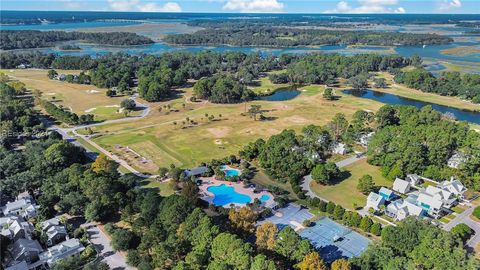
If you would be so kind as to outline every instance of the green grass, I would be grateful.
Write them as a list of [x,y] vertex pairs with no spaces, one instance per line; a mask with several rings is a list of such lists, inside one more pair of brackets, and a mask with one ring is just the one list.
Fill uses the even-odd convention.
[[452,210],[457,213],[460,214],[464,212],[465,210],[466,209],[462,207],[457,205],[457,206],[451,208],[451,210]]
[[362,160],[343,168],[343,171],[350,173],[348,177],[339,183],[329,186],[324,186],[312,181],[312,190],[321,197],[334,202],[334,203],[342,205],[345,209],[353,209],[354,202],[359,207],[365,206],[366,200],[366,195],[364,195],[357,190],[358,179],[362,177],[363,175],[368,174],[372,176],[377,186],[382,186],[391,187],[392,182],[387,180],[382,176],[378,167],[370,165],[364,160]]
[[263,170],[264,169],[259,169],[252,180],[253,183],[259,184],[266,187],[270,185],[273,186],[277,187],[283,190],[288,192],[291,199],[297,199],[297,198],[292,189],[290,184],[288,183],[283,183],[276,181],[272,180]]
[[142,187],[145,188],[149,188],[158,189],[159,193],[162,197],[166,197],[174,194],[174,191],[170,182],[159,182],[154,179],[153,179],[150,178],[144,181],[149,181],[150,182],[146,185]]
[[312,96],[321,93],[323,93],[324,87],[320,85],[307,85],[309,86],[305,86],[298,89],[303,92],[301,93],[308,96]]

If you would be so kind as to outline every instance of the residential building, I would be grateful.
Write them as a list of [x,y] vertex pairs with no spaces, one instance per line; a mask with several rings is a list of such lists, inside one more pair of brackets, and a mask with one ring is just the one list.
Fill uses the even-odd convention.
[[450,177],[452,178],[448,181],[445,181],[441,182],[438,186],[438,188],[445,190],[447,190],[452,193],[455,197],[459,198],[463,198],[463,195],[467,190],[463,184],[458,180],[453,177]]
[[402,220],[411,215],[420,217],[425,215],[426,211],[422,208],[419,206],[415,205],[416,199],[412,197],[410,197],[406,199],[405,200],[401,199],[396,200],[389,204],[385,209],[385,213],[389,216],[397,220]]
[[385,204],[385,198],[376,193],[372,192],[371,191],[367,198],[366,208],[372,208],[377,211],[380,210],[380,206]]
[[14,242],[9,248],[9,253],[11,256],[11,262],[19,262],[24,261],[28,264],[35,262],[39,259],[39,255],[43,250],[38,241],[36,240],[31,240],[22,238]]
[[361,144],[361,145],[366,147],[375,133],[376,132],[371,132],[369,133],[368,133],[360,135],[359,140],[358,138],[358,143]]
[[411,188],[411,186],[410,182],[404,180],[399,178],[396,178],[393,184],[393,190],[402,194],[405,194],[409,192]]
[[31,197],[29,198],[25,198],[19,199],[13,202],[9,202],[3,207],[2,211],[5,216],[10,215],[19,215],[26,219],[36,217],[37,213],[37,208],[38,208],[35,204],[32,198]]
[[457,201],[453,194],[447,190],[432,186],[428,186],[427,188],[422,189],[418,195],[417,204],[426,210],[428,214],[434,217],[438,217],[443,207],[444,208],[450,208]]
[[78,239],[73,238],[73,239],[68,240],[47,249],[47,251],[43,252],[39,255],[40,260],[44,263],[51,267],[58,261],[77,254],[81,253],[85,249]]
[[387,201],[391,201],[395,196],[394,192],[391,190],[387,188],[383,187],[381,187],[378,193],[381,196]]
[[59,217],[55,217],[53,218],[45,221],[41,223],[42,227],[42,229],[47,236],[47,245],[50,246],[57,244],[68,239],[68,234],[66,229],[64,225],[60,223]]
[[406,177],[406,181],[410,182],[411,186],[414,187],[418,186],[424,182],[423,177],[420,176],[416,174],[408,174]]
[[347,154],[348,150],[346,145],[342,143],[334,143],[332,146],[332,151],[333,153],[343,155]]
[[451,156],[447,162],[447,165],[448,167],[457,169],[461,167],[460,166],[466,162],[467,158],[468,157],[464,154],[459,152],[456,152]]
[[25,261],[21,261],[21,262],[15,264],[9,267],[5,268],[5,270],[29,270],[27,263]]
[[208,167],[204,166],[200,166],[198,167],[197,167],[185,170],[184,172],[187,177],[196,176],[200,176],[207,172],[208,172]]
[[32,225],[24,220],[21,216],[10,215],[5,217],[1,217],[0,220],[1,235],[6,237],[13,241],[23,238],[31,239],[31,234],[34,229]]

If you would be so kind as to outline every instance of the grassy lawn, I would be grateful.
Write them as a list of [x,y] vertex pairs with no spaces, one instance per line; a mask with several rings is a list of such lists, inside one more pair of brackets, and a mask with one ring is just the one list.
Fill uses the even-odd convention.
[[144,181],[149,181],[147,182],[149,183],[142,187],[145,188],[149,188],[158,189],[159,192],[162,197],[166,197],[171,195],[174,194],[174,191],[170,182],[159,182],[154,179],[149,178]]
[[[307,124],[326,125],[338,111],[344,113],[347,117],[351,117],[355,111],[362,109],[375,111],[383,105],[381,103],[344,95],[337,101],[327,101],[322,98],[323,86],[312,86],[293,100],[276,102],[266,101],[253,101],[247,104],[247,109],[252,103],[261,105],[265,115],[273,120],[265,121],[255,121],[249,117],[240,115],[245,112],[245,104],[214,104],[201,102],[188,104],[184,110],[180,105],[184,102],[184,98],[152,104],[151,113],[146,118],[131,122],[116,123],[98,126],[91,129],[101,135],[93,140],[110,151],[117,145],[128,146],[146,158],[154,161],[157,166],[168,166],[173,163],[185,167],[194,166],[214,158],[222,158],[231,154],[236,154],[246,144],[260,138],[266,138],[279,133],[285,129],[293,129],[299,131]],[[177,111],[167,113],[162,107],[166,104],[179,104]],[[196,121],[197,125],[184,127],[182,123],[187,118]],[[205,114],[214,115],[217,120],[211,121],[207,120]],[[186,96],[190,95],[191,89],[183,89]]]
[[264,169],[259,169],[252,180],[253,183],[259,184],[266,187],[267,186],[271,185],[279,188],[288,192],[291,199],[297,199],[297,198],[292,189],[290,184],[288,183],[283,183],[276,181],[272,180],[263,170]]
[[334,185],[329,186],[325,186],[312,182],[311,187],[314,192],[320,196],[339,204],[348,209],[353,209],[353,204],[355,203],[360,207],[365,205],[366,201],[366,196],[359,192],[357,188],[358,179],[362,177],[363,175],[368,174],[372,176],[377,186],[382,186],[391,187],[392,183],[382,176],[378,167],[370,165],[364,159],[343,168],[343,171],[348,172],[349,176],[342,181]]
[[[46,99],[73,111],[79,115],[89,113],[94,114],[96,120],[116,119],[123,117],[123,114],[116,113],[116,108],[125,97],[107,97],[105,94],[106,89],[102,89],[92,85],[86,85],[70,83],[54,80],[50,80],[47,76],[47,70],[27,69],[14,69],[10,70],[0,70],[7,75],[26,84],[27,89],[36,89],[42,91],[42,98]],[[56,70],[60,74],[79,74],[80,70]]]
[[457,213],[459,214],[463,213],[466,209],[465,206],[458,205],[456,206],[451,208],[451,210],[452,210]]
[[[268,77],[263,77],[256,81],[259,85],[252,88],[253,91],[258,94],[263,94],[272,92],[277,89],[282,88],[289,87],[289,84],[275,84],[270,81]],[[277,72],[272,72],[275,73],[279,73]]]

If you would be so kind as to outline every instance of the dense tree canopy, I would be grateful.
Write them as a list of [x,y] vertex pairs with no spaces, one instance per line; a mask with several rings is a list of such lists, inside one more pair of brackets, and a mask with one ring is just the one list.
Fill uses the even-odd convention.
[[91,43],[113,45],[137,45],[153,43],[153,41],[149,38],[132,33],[126,32],[110,32],[104,33],[82,32],[50,31],[24,30],[0,30],[0,49],[4,50],[49,47],[54,46],[56,42],[78,40],[82,40]]

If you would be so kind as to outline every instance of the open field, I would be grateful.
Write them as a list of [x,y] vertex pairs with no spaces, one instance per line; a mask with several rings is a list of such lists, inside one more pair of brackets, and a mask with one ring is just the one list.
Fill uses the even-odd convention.
[[[50,80],[47,76],[47,70],[25,69],[15,69],[13,70],[0,70],[2,72],[15,79],[25,83],[27,88],[40,90],[44,99],[48,100],[71,110],[79,115],[84,114],[94,114],[96,120],[116,119],[124,117],[123,113],[117,113],[120,102],[126,97],[107,97],[105,94],[106,89],[102,89],[92,85],[87,85],[70,83],[54,80]],[[63,70],[58,70],[58,74],[79,74],[81,71]]]
[[393,183],[387,180],[382,176],[378,167],[369,165],[365,159],[356,162],[342,169],[348,174],[347,178],[336,184],[329,186],[325,186],[318,184],[314,181],[312,181],[311,186],[312,190],[321,197],[339,204],[348,209],[353,209],[353,204],[356,203],[358,207],[364,206],[366,202],[366,195],[364,195],[357,190],[358,179],[362,177],[363,175],[368,174],[372,176],[377,186],[383,186],[390,187]]
[[160,196],[165,197],[167,197],[175,193],[172,187],[172,183],[168,181],[169,182],[159,182],[154,179],[148,178],[150,179],[144,180],[149,182],[147,184],[143,186],[143,188],[147,188],[158,189]]
[[[375,111],[383,105],[380,103],[341,94],[341,98],[337,101],[327,101],[322,98],[323,86],[316,85],[307,87],[306,91],[294,99],[280,102],[254,101],[247,105],[260,104],[264,113],[271,120],[261,121],[255,121],[249,117],[240,115],[245,112],[245,104],[214,104],[201,102],[195,103],[188,103],[184,110],[180,105],[185,101],[181,98],[167,102],[152,104],[151,114],[147,117],[134,122],[109,124],[95,127],[94,131],[102,135],[94,140],[110,151],[117,144],[128,146],[146,158],[152,160],[159,166],[167,166],[173,163],[180,166],[189,167],[214,158],[221,158],[231,154],[235,154],[246,144],[259,138],[267,138],[286,129],[300,130],[306,125],[311,124],[324,125],[330,121],[335,114],[341,112],[350,117],[356,110],[363,109]],[[176,111],[167,113],[165,109],[159,112],[157,108],[162,108],[166,104],[173,105]],[[182,125],[187,119],[197,121],[196,125]],[[216,120],[208,121],[205,114],[214,115]],[[189,96],[191,89],[183,89],[185,96]]]

